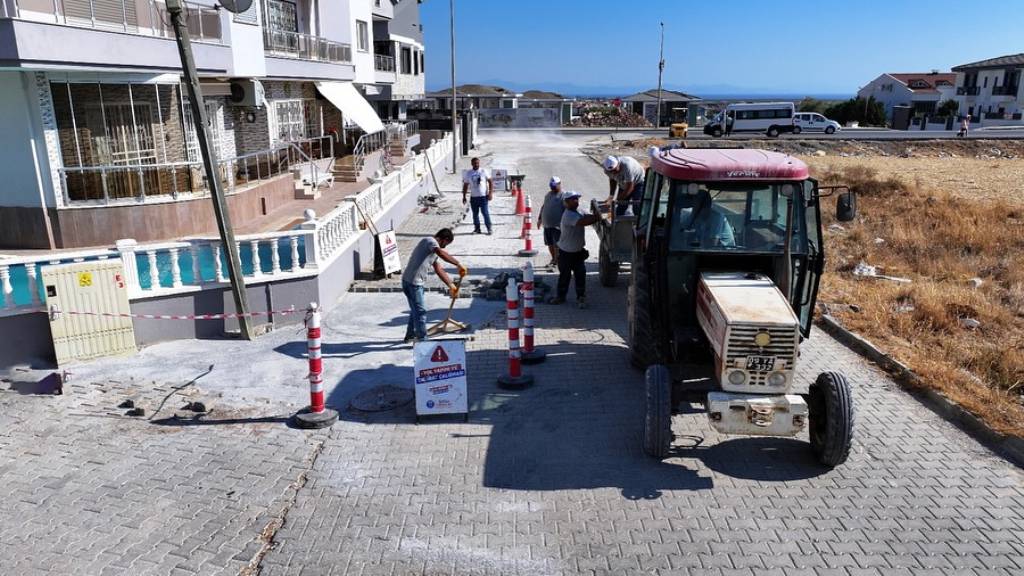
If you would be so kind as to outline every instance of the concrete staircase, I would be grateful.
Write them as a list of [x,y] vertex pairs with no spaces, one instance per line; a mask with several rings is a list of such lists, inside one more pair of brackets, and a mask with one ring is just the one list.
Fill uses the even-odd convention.
[[380,159],[383,153],[383,150],[378,150],[365,156],[362,160],[362,165],[359,165],[359,158],[353,154],[336,160],[332,172],[336,181],[347,182],[364,182],[369,179],[380,166]]

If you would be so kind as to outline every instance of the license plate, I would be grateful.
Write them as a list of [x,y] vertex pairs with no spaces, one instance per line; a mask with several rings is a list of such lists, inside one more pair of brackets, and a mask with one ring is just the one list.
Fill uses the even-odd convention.
[[748,356],[746,362],[746,370],[752,372],[769,372],[774,370],[776,361],[776,358],[771,356]]

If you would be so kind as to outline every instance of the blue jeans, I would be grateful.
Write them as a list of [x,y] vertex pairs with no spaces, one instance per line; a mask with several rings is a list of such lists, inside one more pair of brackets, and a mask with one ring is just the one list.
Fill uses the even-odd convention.
[[489,202],[485,195],[478,197],[470,197],[470,204],[473,218],[474,230],[478,232],[480,231],[480,226],[479,217],[481,211],[483,214],[484,222],[488,231],[492,231],[492,225],[488,206]]
[[427,335],[426,318],[426,313],[424,299],[424,286],[402,281],[402,288],[410,308],[409,318],[405,338],[407,339],[416,338],[425,339]]
[[644,193],[644,185],[640,185],[635,187],[630,197],[626,200],[619,203],[617,200],[615,210],[615,215],[624,215],[632,208],[633,215],[639,215],[639,209]]

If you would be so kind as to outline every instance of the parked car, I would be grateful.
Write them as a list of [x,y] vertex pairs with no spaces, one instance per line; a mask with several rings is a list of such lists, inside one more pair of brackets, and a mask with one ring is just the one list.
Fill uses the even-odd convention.
[[724,112],[719,114],[704,127],[704,133],[716,137],[731,133],[748,132],[763,132],[770,137],[777,137],[780,133],[795,132],[794,116],[795,108],[792,102],[759,102],[755,103],[737,103],[729,104]]
[[818,113],[808,112],[795,113],[794,124],[794,133],[800,133],[801,131],[814,132],[823,132],[826,134],[832,134],[842,129],[841,125],[837,122],[829,119]]

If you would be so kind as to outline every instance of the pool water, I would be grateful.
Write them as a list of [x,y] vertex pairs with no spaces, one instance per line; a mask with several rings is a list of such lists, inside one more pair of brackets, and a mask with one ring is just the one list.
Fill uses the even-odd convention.
[[[31,298],[27,271],[24,266],[11,266],[10,271],[10,279],[13,289],[14,303],[19,306],[31,304]],[[204,245],[199,248],[199,262],[200,274],[204,282],[216,281],[215,267],[212,246]],[[157,270],[160,287],[172,287],[171,257],[168,251],[157,252]],[[193,274],[192,252],[183,248],[179,253],[179,265],[181,280],[184,285],[193,285],[198,284]],[[144,251],[136,252],[136,259],[140,284],[143,290],[151,289],[149,258]],[[285,238],[275,244],[280,260],[280,270],[287,271],[292,267],[291,248],[290,244]],[[261,242],[258,250],[260,269],[263,273],[269,274],[272,267],[272,247],[269,243]],[[240,254],[243,276],[250,277],[253,271],[253,262],[251,246],[248,242],[243,242],[240,248]],[[300,235],[298,245],[299,267],[305,265],[304,237]],[[45,302],[45,293],[40,270],[37,284],[39,300]],[[224,278],[228,278],[226,255],[222,252],[221,265]],[[84,260],[93,261],[99,258],[93,257]]]

